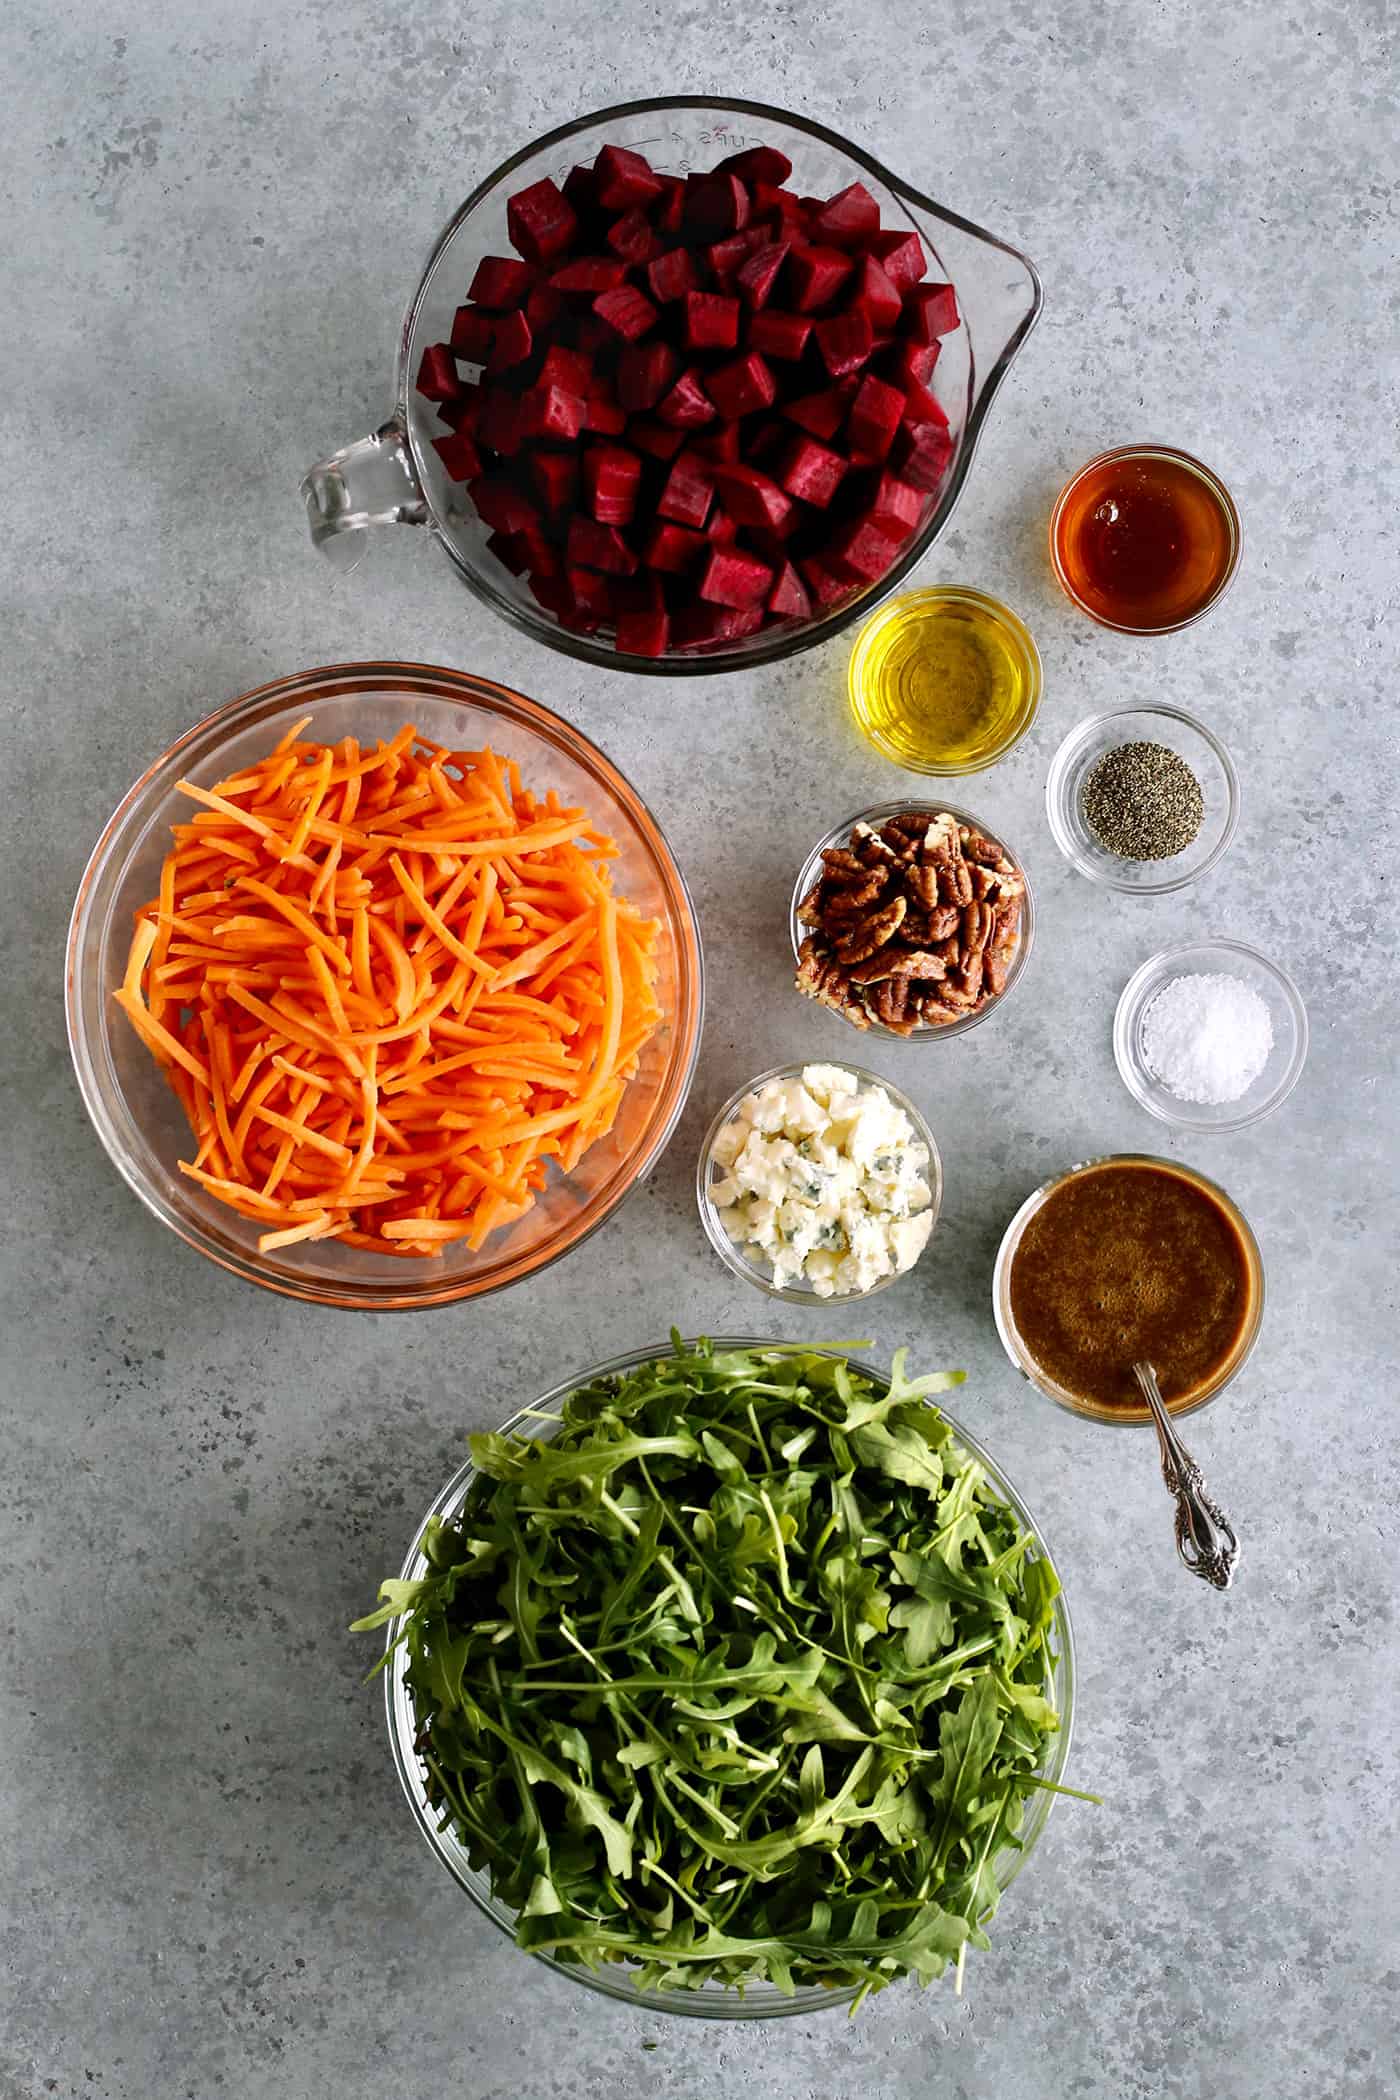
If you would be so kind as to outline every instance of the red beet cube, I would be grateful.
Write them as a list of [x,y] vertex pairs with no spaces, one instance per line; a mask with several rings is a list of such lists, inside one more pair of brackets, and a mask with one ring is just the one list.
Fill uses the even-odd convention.
[[496,317],[476,308],[464,305],[456,309],[451,334],[451,349],[454,355],[473,363],[484,364],[489,356],[496,329]]
[[656,307],[634,286],[624,286],[600,294],[593,300],[593,312],[626,342],[635,342],[654,326],[658,316]]
[[704,526],[714,493],[714,481],[708,465],[691,450],[680,452],[673,462],[666,484],[656,506],[657,517],[697,529]]
[[562,186],[562,193],[581,218],[597,212],[598,204],[595,175],[593,169],[585,165],[575,164],[571,169]]
[[907,294],[904,303],[904,325],[907,333],[917,341],[930,342],[952,332],[959,326],[960,318],[955,292],[951,284],[943,283],[931,285],[916,285]]
[[642,155],[626,148],[606,145],[599,152],[593,167],[596,199],[600,207],[611,212],[625,212],[634,206],[647,206],[663,193],[666,180],[658,175]]
[[658,521],[642,549],[642,559],[650,569],[679,575],[693,566],[708,544],[703,533],[666,521]]
[[454,481],[465,481],[477,478],[482,473],[482,462],[475,442],[469,431],[459,430],[434,439],[432,443],[450,479]]
[[713,419],[715,408],[694,370],[686,370],[657,405],[656,414],[661,421],[678,427],[689,428],[699,427]]
[[637,559],[615,527],[576,513],[569,522],[566,544],[566,557],[570,567],[582,567],[622,576],[632,575],[637,567]]
[[927,262],[918,234],[912,230],[904,232],[893,229],[879,233],[869,244],[870,251],[882,266],[890,280],[900,292],[906,291],[924,277]]
[[827,440],[834,437],[844,421],[855,386],[843,384],[785,403],[782,409],[783,415],[817,438]]
[[626,525],[634,516],[641,473],[641,461],[633,451],[618,446],[590,446],[583,455],[583,479],[589,510],[599,522],[612,525]]
[[492,531],[488,536],[486,543],[488,549],[513,575],[524,574],[527,564],[524,553],[516,537]]
[[605,351],[611,355],[617,349],[617,337],[596,314],[590,310],[574,314],[570,320],[570,332],[573,346],[591,359]]
[[704,260],[714,278],[727,290],[731,288],[739,270],[756,247],[765,245],[767,233],[762,229],[747,228],[703,249]]
[[953,444],[948,431],[932,422],[912,428],[906,424],[900,432],[892,450],[892,462],[901,478],[921,490],[932,493],[941,485],[953,452]]
[[716,507],[712,512],[705,528],[705,538],[711,543],[728,545],[737,540],[739,529],[738,521],[721,507]]
[[683,178],[663,177],[664,189],[652,209],[652,218],[658,232],[664,235],[674,235],[679,233],[683,223],[686,186]]
[[685,344],[692,349],[731,349],[737,346],[741,308],[737,298],[698,291],[687,291],[684,295]]
[[583,428],[597,436],[620,436],[626,427],[626,413],[605,382],[595,380],[585,400],[583,422]]
[[739,460],[741,448],[741,431],[738,422],[726,422],[694,439],[693,449],[709,461],[723,463],[735,463]]
[[607,245],[612,252],[630,265],[645,263],[657,253],[660,245],[657,235],[643,211],[635,207],[617,219],[609,229],[605,237]]
[[554,513],[565,510],[574,500],[577,482],[577,461],[570,453],[537,451],[530,456],[529,470],[547,512]]
[[868,373],[862,379],[849,413],[846,435],[851,449],[870,459],[882,459],[887,453],[904,414],[905,402],[903,392]]
[[513,536],[512,544],[517,548],[526,568],[537,574],[556,574],[562,568],[558,551],[539,526],[529,526]]
[[846,460],[808,435],[792,441],[782,461],[778,476],[781,485],[789,494],[813,505],[824,508],[830,503],[846,471]]
[[523,305],[535,280],[535,273],[528,264],[512,258],[486,256],[479,262],[469,288],[468,298],[479,306],[501,311],[512,309]]
[[532,286],[527,297],[524,309],[527,320],[537,336],[554,326],[566,309],[566,298],[545,280],[538,280]]
[[613,584],[608,576],[586,567],[569,565],[567,578],[575,609],[595,624],[612,617],[614,609]]
[[754,351],[707,373],[707,388],[711,399],[722,415],[733,422],[756,409],[767,407],[776,397],[776,383],[764,359]]
[[493,344],[487,363],[487,368],[492,374],[518,366],[530,357],[533,346],[532,331],[524,313],[517,309],[501,316],[496,326]]
[[567,443],[576,439],[584,425],[586,406],[584,397],[556,385],[545,385],[541,380],[519,397],[519,406],[522,434],[554,442]]
[[790,561],[783,561],[766,602],[766,608],[769,613],[781,617],[809,618],[811,614],[811,600],[801,578]]
[[542,265],[566,251],[575,239],[578,229],[578,219],[573,207],[550,178],[543,178],[507,200],[507,223],[510,242],[529,263]]
[[765,305],[775,285],[789,251],[789,243],[780,241],[766,244],[753,251],[739,271],[737,281],[741,296],[750,308],[756,310]]
[[552,344],[546,351],[536,377],[536,384],[541,387],[558,387],[581,397],[586,397],[594,385],[594,373],[589,359],[578,351],[559,344]]
[[653,612],[666,609],[665,587],[662,576],[643,566],[632,577],[614,579],[611,586],[614,608],[617,613]]
[[861,310],[833,316],[816,324],[814,334],[825,364],[832,377],[838,379],[858,370],[868,359],[875,343],[869,317]]
[[622,286],[627,278],[627,264],[619,257],[582,256],[573,260],[554,271],[549,281],[552,288],[559,292],[593,295]]
[[791,514],[792,504],[778,484],[750,464],[716,464],[714,478],[721,502],[728,513],[739,524],[777,529]]
[[917,381],[909,381],[904,388],[905,407],[903,420],[909,424],[933,423],[944,429],[948,427],[948,416],[934,395],[924,386]]
[[477,433],[482,444],[501,455],[510,456],[519,450],[525,431],[521,400],[503,388],[492,386],[484,389]]
[[873,331],[877,334],[892,331],[900,319],[902,304],[900,293],[876,259],[866,254],[860,260],[850,304],[867,314]]
[[[799,559],[797,566],[810,593],[813,605],[820,610],[829,609],[850,595],[851,587],[849,580],[824,561],[813,557]],[[886,543],[887,554],[892,552]]]
[[770,146],[756,146],[737,151],[718,162],[715,172],[733,174],[747,183],[765,183],[776,186],[784,184],[792,172],[792,163],[781,151]]
[[679,299],[699,286],[699,275],[693,256],[688,249],[677,248],[654,258],[647,266],[648,286],[653,300],[661,305]]
[[476,385],[464,384],[461,393],[454,399],[437,404],[438,417],[455,431],[465,429],[475,431],[480,415],[482,389]]
[[469,484],[469,492],[478,514],[487,525],[502,533],[515,534],[539,523],[539,515],[535,507],[515,484],[502,476],[493,475],[476,479]]
[[439,402],[449,400],[461,392],[464,384],[458,373],[452,350],[448,345],[438,344],[425,349],[421,360],[416,383],[417,391],[429,399]]
[[861,183],[857,182],[840,191],[822,207],[816,218],[813,230],[818,239],[840,248],[861,248],[880,232],[880,209],[877,201]]
[[867,518],[856,518],[843,527],[824,549],[823,557],[837,573],[855,581],[874,582],[882,576],[896,557],[896,548],[893,542]]
[[628,421],[625,434],[629,443],[637,450],[663,462],[672,460],[685,442],[685,431],[644,416],[633,416]]
[[616,647],[619,653],[655,658],[664,655],[669,645],[669,620],[664,610],[618,613],[616,621]]
[[788,261],[788,282],[794,307],[801,312],[815,312],[831,304],[852,270],[851,258],[836,249],[797,242],[791,246]]
[[912,383],[927,384],[936,363],[942,345],[936,340],[928,345],[904,338],[891,346],[884,359],[888,377],[897,385],[906,386]]
[[923,509],[923,496],[918,489],[888,472],[883,473],[871,502],[868,515],[870,524],[897,543],[906,539],[918,525]]
[[748,324],[746,339],[749,348],[769,358],[776,358],[785,362],[796,362],[802,358],[813,324],[806,318],[775,309],[766,309],[753,315]]
[[800,235],[806,230],[807,216],[797,195],[788,188],[759,180],[752,185],[751,195],[754,214],[767,216],[784,235],[795,233]]
[[665,343],[655,341],[650,343],[628,344],[619,358],[616,376],[617,396],[623,407],[634,413],[651,409],[675,380],[679,365],[677,354]]
[[746,225],[750,212],[749,193],[743,181],[731,172],[691,174],[687,178],[684,220],[687,230],[703,240],[713,240],[739,230]]
[[745,608],[759,604],[765,599],[772,584],[772,572],[767,564],[733,547],[720,545],[714,548],[710,554],[699,584],[699,596],[710,603],[737,608]]

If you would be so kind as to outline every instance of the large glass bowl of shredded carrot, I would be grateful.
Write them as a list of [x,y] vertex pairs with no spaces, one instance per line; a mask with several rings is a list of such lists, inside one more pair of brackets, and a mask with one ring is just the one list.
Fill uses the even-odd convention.
[[439,1304],[501,1288],[539,1270],[593,1231],[661,1154],[685,1103],[701,1032],[702,964],[694,914],[681,873],[654,818],[606,756],[548,709],[488,680],[431,666],[357,663],[288,677],[231,703],[191,730],[130,789],[92,855],[74,910],[67,957],[68,1031],[80,1087],[102,1142],[132,1188],[187,1243],[241,1276],[306,1301],[383,1310]]

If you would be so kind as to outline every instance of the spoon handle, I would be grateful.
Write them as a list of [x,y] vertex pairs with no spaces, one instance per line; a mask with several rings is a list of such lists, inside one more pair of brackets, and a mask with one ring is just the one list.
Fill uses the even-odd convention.
[[1166,1486],[1176,1501],[1175,1531],[1178,1556],[1189,1570],[1222,1591],[1232,1583],[1239,1550],[1238,1538],[1227,1516],[1209,1493],[1199,1466],[1184,1446],[1167,1411],[1151,1364],[1136,1362],[1132,1371],[1155,1422],[1161,1451],[1161,1469]]

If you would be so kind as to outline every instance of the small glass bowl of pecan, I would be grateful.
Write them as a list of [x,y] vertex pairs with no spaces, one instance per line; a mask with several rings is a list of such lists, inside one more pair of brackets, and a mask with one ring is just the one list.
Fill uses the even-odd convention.
[[846,819],[816,844],[796,880],[789,913],[797,989],[874,1036],[917,1041],[963,1034],[998,1006],[1021,976],[1032,949],[1034,902],[1023,867],[1011,849],[973,816],[944,803],[900,801],[877,805]]

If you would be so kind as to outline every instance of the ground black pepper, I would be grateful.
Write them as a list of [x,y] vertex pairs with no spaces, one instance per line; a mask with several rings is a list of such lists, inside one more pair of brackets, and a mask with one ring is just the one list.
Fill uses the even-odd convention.
[[1187,763],[1165,745],[1141,740],[1110,749],[1096,762],[1085,781],[1080,802],[1086,825],[1105,848],[1120,858],[1144,861],[1166,859],[1182,851],[1199,833],[1204,817],[1204,799],[1199,782]]

